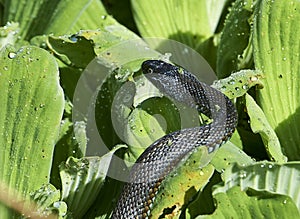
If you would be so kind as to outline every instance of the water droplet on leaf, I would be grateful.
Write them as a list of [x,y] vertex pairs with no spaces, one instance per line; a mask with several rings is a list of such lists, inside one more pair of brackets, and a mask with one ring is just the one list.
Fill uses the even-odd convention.
[[8,56],[10,59],[14,59],[16,57],[16,53],[12,52],[9,52]]

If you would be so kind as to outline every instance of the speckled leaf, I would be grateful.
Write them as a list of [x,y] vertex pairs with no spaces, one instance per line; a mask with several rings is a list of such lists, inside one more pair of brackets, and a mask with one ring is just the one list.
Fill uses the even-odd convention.
[[59,215],[57,219],[61,219],[66,215],[67,211],[67,206],[65,202],[61,201],[60,200],[61,196],[60,191],[56,189],[53,185],[49,184],[45,184],[39,189],[33,193],[31,195],[31,199],[35,201],[37,203],[38,207],[38,212],[43,215],[46,216],[50,214],[54,214]]
[[218,78],[222,78],[226,77],[230,75],[232,71],[236,71],[241,69],[246,68],[251,66],[252,57],[252,53],[251,44],[249,46],[250,38],[250,25],[252,21],[254,1],[252,0],[236,0],[230,9],[230,12],[227,16],[223,30],[222,30],[220,42],[218,49],[217,58],[217,66],[216,71]]
[[9,186],[14,188],[25,197],[28,197],[29,193],[41,187],[42,184],[49,182],[49,177],[52,160],[53,151],[58,135],[64,104],[63,92],[59,84],[58,67],[53,57],[47,51],[34,47],[24,47],[17,51],[11,47],[7,47],[0,51],[0,102],[1,106],[0,123],[0,180],[4,182]]
[[237,98],[242,96],[247,93],[248,90],[252,87],[257,85],[258,89],[263,87],[263,85],[260,79],[261,79],[261,72],[253,70],[247,69],[244,70],[241,70],[237,72],[233,73],[229,76],[223,79],[218,80],[213,83],[212,87],[220,91],[224,94],[231,99]]
[[277,194],[273,194],[263,191],[258,192],[250,189],[246,191],[241,191],[239,187],[236,186],[229,189],[225,192],[215,194],[214,197],[216,201],[216,208],[215,212],[211,215],[202,215],[195,218],[198,219],[212,219],[235,218],[251,219],[254,218],[296,218],[300,216],[299,212],[293,201],[290,197],[282,195]]
[[79,218],[83,216],[95,200],[103,184],[114,152],[124,146],[118,146],[108,153],[101,157],[87,157],[78,159],[71,157],[65,162],[60,166],[60,173],[62,184],[62,200],[66,202],[68,206],[68,212],[72,212],[72,214]]
[[255,161],[250,157],[243,151],[229,141],[230,142],[225,143],[222,147],[220,147],[216,153],[216,155],[212,158],[211,163],[219,172],[222,172],[228,167],[234,163],[237,163],[241,165],[246,165],[253,164]]
[[214,154],[208,155],[204,147],[199,147],[192,155],[188,157],[179,164],[178,168],[172,171],[166,178],[163,182],[155,198],[153,205],[153,210],[151,210],[151,214],[153,218],[161,218],[166,217],[179,218],[182,208],[189,203],[189,202],[197,193],[201,189],[207,184],[214,171],[214,168],[211,164],[207,165],[213,155]]
[[107,50],[111,47],[120,43],[127,40],[137,40],[133,43],[143,42],[138,36],[121,25],[111,18],[110,21],[107,17],[107,22],[103,21],[104,27],[100,30],[86,30],[80,31],[76,34],[56,37],[57,36],[49,36],[46,42],[51,51],[53,51],[64,63],[73,67],[81,68],[85,68],[96,56],[101,55],[102,52]]
[[280,165],[272,162],[259,162],[252,165],[244,166],[240,166],[236,164],[226,169],[223,176],[225,185],[218,188],[212,193],[216,194],[221,192],[225,192],[229,189],[235,186],[240,186],[242,191],[248,189],[246,188],[251,188],[260,191],[267,191],[271,193],[276,194],[286,195],[290,197],[298,208],[300,213],[300,194],[298,181],[300,176],[300,162],[291,162]]
[[300,40],[300,31],[299,27],[300,23],[300,2],[297,0],[284,1],[276,0],[259,0],[255,11],[255,15],[253,39],[255,67],[263,72],[265,77],[263,81],[265,88],[259,91],[257,95],[257,100],[271,126],[275,131],[278,137],[284,152],[287,156],[289,160],[300,160],[300,129],[299,125],[300,117],[300,103],[299,99],[300,93]]

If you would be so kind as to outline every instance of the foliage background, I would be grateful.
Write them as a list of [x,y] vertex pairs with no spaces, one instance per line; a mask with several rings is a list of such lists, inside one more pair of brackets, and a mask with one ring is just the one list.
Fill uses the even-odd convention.
[[[275,0],[192,0],[182,1],[174,0],[130,1],[102,0],[40,0],[34,1],[0,0],[0,57],[0,178],[1,182],[0,209],[1,218],[8,218],[57,216],[61,218],[109,218],[123,184],[106,176],[112,155],[116,153],[126,161],[133,161],[143,150],[135,147],[144,147],[165,134],[159,122],[152,116],[160,106],[163,110],[162,114],[167,121],[174,121],[179,115],[166,98],[149,98],[132,109],[129,114],[122,114],[126,119],[130,120],[137,129],[126,128],[125,136],[131,144],[126,145],[118,136],[112,126],[110,113],[114,95],[124,83],[139,74],[140,60],[124,65],[105,80],[103,89],[99,91],[96,104],[97,125],[102,138],[111,149],[108,153],[97,156],[86,156],[88,138],[85,120],[73,124],[72,120],[74,91],[82,72],[94,58],[121,42],[142,37],[158,37],[177,40],[195,49],[207,60],[220,79],[232,76],[220,82],[225,92],[231,93],[239,113],[239,125],[231,141],[219,149],[209,165],[200,170],[196,169],[191,183],[186,175],[192,172],[192,165],[185,165],[177,169],[178,177],[167,177],[165,185],[154,204],[153,217],[194,218],[290,218],[299,215],[300,202],[299,187],[300,172],[299,97],[300,54],[299,37],[300,3],[296,0],[287,1]],[[173,199],[174,194],[178,193],[178,182],[193,190],[186,189]],[[169,122],[167,132],[176,130],[178,123]],[[145,126],[151,119],[155,132]],[[253,75],[259,78],[259,83],[252,84]],[[250,69],[250,74],[240,74],[243,69]],[[33,201],[20,204],[23,199]],[[143,130],[142,136],[135,130]],[[257,84],[264,87],[259,90]]]

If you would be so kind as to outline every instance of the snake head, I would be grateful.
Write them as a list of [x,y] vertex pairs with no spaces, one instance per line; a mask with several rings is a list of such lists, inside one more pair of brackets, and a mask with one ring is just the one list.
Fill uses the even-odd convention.
[[164,74],[169,71],[174,70],[175,66],[160,60],[147,60],[142,63],[142,70],[144,74],[153,74],[151,73],[158,74]]

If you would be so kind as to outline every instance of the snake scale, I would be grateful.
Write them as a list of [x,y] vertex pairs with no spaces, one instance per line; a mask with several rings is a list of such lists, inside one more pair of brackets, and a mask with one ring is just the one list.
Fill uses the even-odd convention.
[[213,122],[198,127],[188,128],[176,131],[166,135],[156,141],[145,150],[137,160],[130,171],[129,182],[126,183],[111,218],[116,219],[123,219],[151,218],[151,207],[161,183],[164,179],[166,175],[176,168],[180,161],[191,154],[198,146],[206,146],[209,154],[214,151],[230,138],[235,129],[237,122],[237,112],[231,100],[219,91],[199,81],[190,73],[184,69],[160,60],[147,60],[142,63],[142,70],[145,75],[163,94],[192,108],[196,109],[210,118]]

